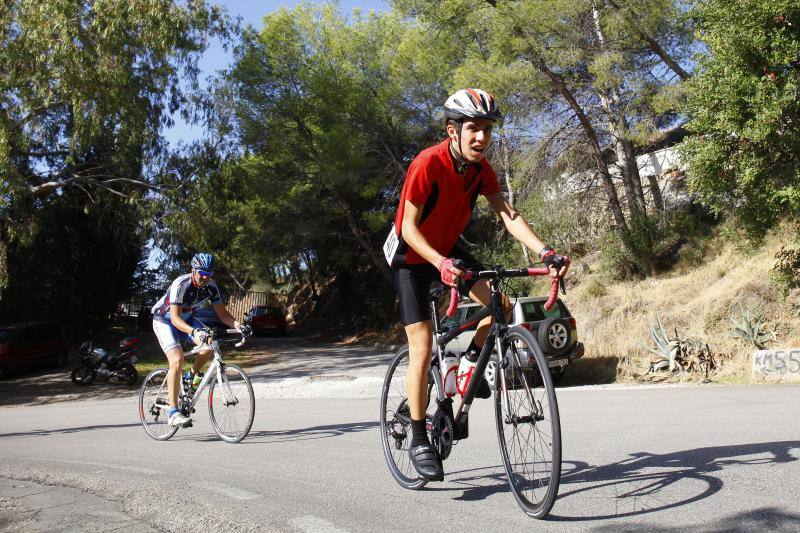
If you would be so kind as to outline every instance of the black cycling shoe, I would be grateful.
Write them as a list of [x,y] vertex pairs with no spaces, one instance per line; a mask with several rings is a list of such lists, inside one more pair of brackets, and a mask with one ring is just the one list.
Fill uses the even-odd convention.
[[436,451],[430,443],[426,443],[410,447],[409,452],[412,464],[420,476],[428,480],[437,481],[442,481],[444,477],[443,469],[441,461]]
[[475,395],[476,398],[485,399],[490,398],[492,394],[492,391],[488,382],[485,377],[482,377],[479,385]]

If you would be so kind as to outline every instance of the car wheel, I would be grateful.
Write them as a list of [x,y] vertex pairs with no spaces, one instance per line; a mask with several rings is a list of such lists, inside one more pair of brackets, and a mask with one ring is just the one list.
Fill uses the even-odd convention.
[[574,342],[572,338],[570,325],[567,319],[555,317],[551,317],[542,322],[539,328],[538,335],[538,341],[545,354],[552,356],[560,356],[567,352]]

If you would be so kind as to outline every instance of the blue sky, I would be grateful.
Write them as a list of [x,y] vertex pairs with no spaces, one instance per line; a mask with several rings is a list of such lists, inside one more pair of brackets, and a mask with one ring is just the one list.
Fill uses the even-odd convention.
[[[248,24],[259,30],[262,26],[262,21],[264,16],[283,7],[291,9],[302,3],[326,3],[324,2],[303,2],[299,0],[209,0],[208,4],[216,4],[224,6],[232,17],[240,17],[243,26]],[[213,42],[199,61],[201,72],[200,77],[205,87],[205,79],[219,70],[228,66],[232,59],[232,52],[224,50],[219,42]],[[203,133],[203,127],[187,125],[178,115],[174,115],[175,125],[164,132],[166,138],[171,144],[179,141],[190,142],[201,137]],[[341,0],[337,2],[342,12],[349,15],[355,7],[365,12],[372,10],[387,12],[390,8],[387,0]]]

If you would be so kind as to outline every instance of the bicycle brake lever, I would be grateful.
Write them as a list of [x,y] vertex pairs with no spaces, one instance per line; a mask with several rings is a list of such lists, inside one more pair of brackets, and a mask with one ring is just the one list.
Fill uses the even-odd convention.
[[563,277],[559,277],[559,284],[561,291],[563,295],[566,295],[566,292],[564,279]]

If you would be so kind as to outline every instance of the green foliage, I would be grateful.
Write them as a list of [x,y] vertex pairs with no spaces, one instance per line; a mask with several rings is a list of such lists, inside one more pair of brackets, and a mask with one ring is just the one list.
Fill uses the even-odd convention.
[[138,212],[134,207],[109,194],[101,195],[103,202],[84,210],[82,193],[72,191],[53,198],[39,210],[36,225],[25,240],[16,240],[9,246],[8,261],[9,282],[4,295],[4,305],[0,305],[0,322],[54,319],[64,323],[71,338],[78,338],[89,328],[103,328],[118,303],[131,296],[133,275],[142,256],[142,242]]
[[702,373],[707,378],[710,372],[717,367],[712,351],[706,342],[698,338],[687,338],[679,335],[676,327],[673,338],[669,337],[659,315],[656,313],[655,322],[650,329],[651,337],[655,346],[651,347],[640,341],[641,346],[661,358],[651,364],[648,372],[653,373],[662,370],[667,370],[670,374],[675,373],[679,374],[695,372]]
[[[146,190],[154,185],[151,173],[166,150],[160,129],[172,123],[171,113],[180,112],[187,117],[191,108],[186,93],[197,87],[197,59],[211,36],[225,37],[231,28],[220,9],[199,0],[180,2],[161,0],[42,2],[31,0],[9,0],[0,9],[0,167],[0,287],[7,285],[9,295],[2,298],[23,302],[31,311],[30,317],[68,313],[73,321],[101,319],[111,299],[125,295],[150,223],[139,223],[148,215]],[[35,265],[65,264],[92,275],[58,273],[63,284],[73,283],[78,294],[62,287],[41,286],[29,274],[40,270],[20,267],[20,261]],[[106,231],[91,229],[98,220],[113,226]],[[61,307],[51,309],[55,297]]]
[[[208,157],[201,153],[189,154],[182,166],[188,171],[180,178],[193,184],[190,193],[171,194],[161,240],[179,254],[202,248],[217,253],[228,272],[246,286],[288,270],[296,282],[319,283],[321,278],[337,277],[337,286],[347,286],[354,313],[365,313],[367,305],[357,306],[373,297],[387,301],[392,292],[388,270],[380,250],[395,209],[408,162],[416,153],[434,142],[444,129],[436,114],[447,94],[444,83],[451,65],[436,58],[451,55],[452,42],[424,32],[390,14],[354,15],[349,23],[332,3],[322,6],[302,5],[293,10],[282,9],[265,17],[263,30],[247,30],[235,52],[235,62],[214,85],[212,125],[232,148],[196,176],[191,161]],[[379,279],[377,288],[365,283],[346,283],[353,276]],[[354,321],[359,318],[339,312],[337,318]]]
[[790,247],[782,246],[780,250],[775,256],[776,262],[771,271],[773,281],[780,287],[785,295],[791,290],[800,287],[800,249]]
[[730,318],[730,322],[733,329],[731,334],[733,337],[740,338],[754,347],[758,349],[764,349],[767,344],[777,339],[777,324],[773,322],[768,324],[762,315],[749,309],[748,310],[740,309],[740,318]]
[[666,233],[656,217],[649,217],[641,216],[632,218],[627,238],[623,240],[617,232],[608,232],[601,241],[601,246],[603,269],[618,278],[625,279],[636,279],[641,278],[654,272],[655,265],[654,261],[656,249],[660,241],[665,237]]
[[593,278],[589,283],[584,292],[585,295],[591,298],[596,298],[604,296],[608,293],[607,287],[607,283],[597,278]]
[[662,322],[657,312],[655,318],[655,323],[651,325],[650,330],[651,338],[653,342],[653,346],[649,346],[640,341],[640,345],[648,351],[660,357],[659,362],[665,362],[669,370],[672,371],[677,367],[676,358],[679,352],[680,340],[676,333],[675,338],[670,339]]
[[751,236],[759,237],[783,215],[796,216],[800,211],[800,166],[795,155],[800,151],[800,124],[796,119],[800,110],[800,4],[792,0],[749,0],[738,2],[719,0],[704,0],[691,12],[697,23],[700,36],[710,51],[710,55],[699,57],[698,74],[688,83],[687,106],[691,119],[687,127],[696,134],[682,142],[681,151],[690,168],[690,184],[717,212],[734,212]]

